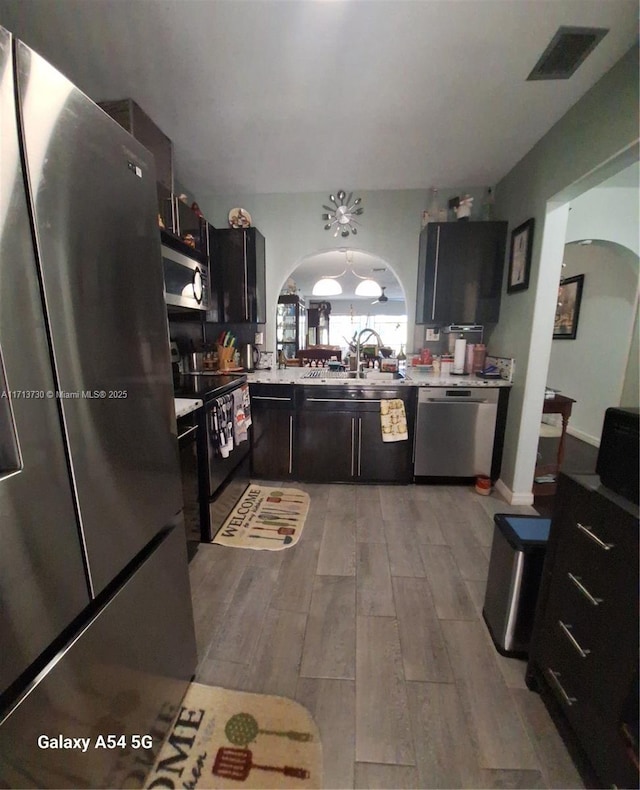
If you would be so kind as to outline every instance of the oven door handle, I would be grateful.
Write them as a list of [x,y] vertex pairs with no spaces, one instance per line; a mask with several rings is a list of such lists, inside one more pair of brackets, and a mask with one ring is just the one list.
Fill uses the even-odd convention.
[[188,429],[182,433],[177,436],[178,442],[191,434],[196,432],[197,430],[197,426],[193,426]]

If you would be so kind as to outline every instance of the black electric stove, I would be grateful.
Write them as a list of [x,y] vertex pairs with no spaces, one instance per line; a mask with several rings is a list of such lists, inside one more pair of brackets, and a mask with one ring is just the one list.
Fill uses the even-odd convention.
[[239,373],[237,374],[204,374],[192,375],[186,374],[181,376],[177,385],[174,389],[174,396],[180,398],[198,398],[207,401],[220,396],[236,388],[246,382],[246,375]]
[[186,374],[177,379],[174,389],[174,397],[202,399],[204,407],[196,412],[197,427],[198,489],[201,542],[210,542],[245,489],[250,479],[250,441],[244,441],[236,445],[226,456],[222,456],[209,428],[209,415],[214,408],[216,399],[229,394],[246,383],[245,373],[229,374]]

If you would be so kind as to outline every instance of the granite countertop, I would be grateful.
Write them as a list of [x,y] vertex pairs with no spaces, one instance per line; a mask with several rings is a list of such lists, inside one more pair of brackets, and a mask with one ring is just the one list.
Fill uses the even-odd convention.
[[203,401],[201,399],[191,398],[174,398],[176,419],[182,417],[194,411],[195,411],[203,405]]
[[[433,386],[456,387],[511,387],[512,383],[504,379],[496,379],[484,380],[471,375],[465,376],[435,376],[429,372],[408,368],[404,379],[385,379],[366,378],[362,379],[331,377],[330,371],[326,371],[329,375],[323,377],[324,369],[290,367],[283,370],[258,370],[246,374],[246,379],[249,384],[263,383],[276,384],[294,384],[306,386],[327,385],[336,386],[376,386],[389,388],[391,386],[416,386],[420,387]],[[322,374],[311,378],[305,378],[310,372]]]

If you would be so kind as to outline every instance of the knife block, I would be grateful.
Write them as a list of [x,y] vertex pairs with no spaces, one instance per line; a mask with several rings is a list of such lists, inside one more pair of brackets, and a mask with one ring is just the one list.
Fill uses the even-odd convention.
[[235,348],[231,346],[225,346],[217,345],[218,361],[218,366],[220,370],[225,370],[234,367],[234,360]]

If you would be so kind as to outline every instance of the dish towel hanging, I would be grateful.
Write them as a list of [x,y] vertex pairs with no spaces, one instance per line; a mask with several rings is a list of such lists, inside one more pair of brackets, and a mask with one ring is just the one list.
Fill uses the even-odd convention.
[[381,426],[382,438],[383,442],[391,442],[408,440],[408,436],[407,423],[404,402],[400,399],[384,399],[380,401]]
[[233,430],[234,418],[234,400],[233,395],[225,395],[215,399],[215,401],[209,413],[209,431],[214,443],[222,457],[228,457],[234,446]]
[[233,435],[236,444],[248,440],[248,429],[251,424],[251,417],[249,388],[246,384],[241,387],[233,391],[234,409]]

